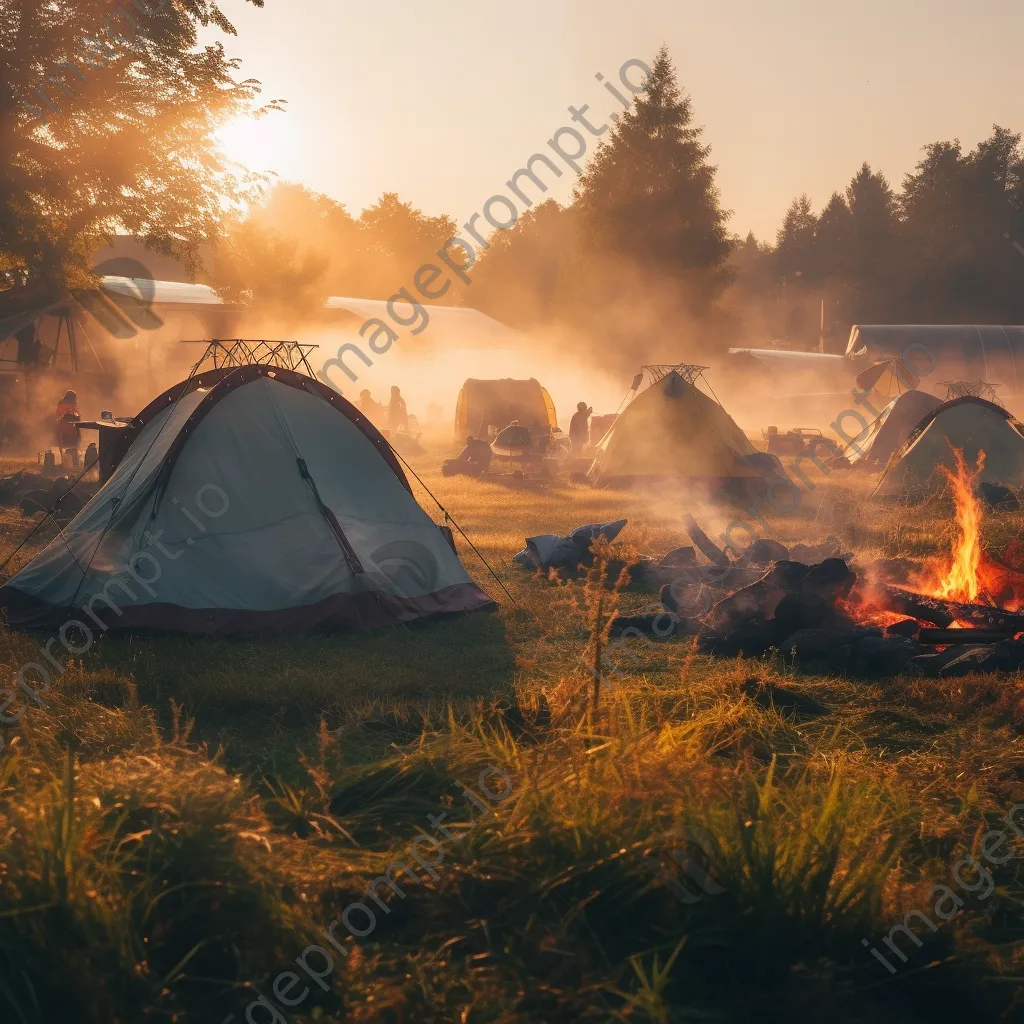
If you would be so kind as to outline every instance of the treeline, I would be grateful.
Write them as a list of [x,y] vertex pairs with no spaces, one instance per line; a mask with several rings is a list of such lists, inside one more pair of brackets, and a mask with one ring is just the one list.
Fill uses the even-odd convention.
[[[695,356],[734,344],[816,347],[821,303],[825,303],[830,349],[840,350],[852,322],[1024,322],[1024,246],[1024,164],[1019,135],[997,126],[989,138],[967,153],[958,141],[931,143],[898,188],[866,164],[818,210],[806,195],[794,199],[773,242],[731,235],[705,135],[664,47],[654,59],[646,89],[601,139],[566,205],[542,199],[553,178],[530,190],[531,204],[510,228],[494,231],[472,269],[471,283],[451,287],[441,301],[469,304],[521,329],[556,334],[592,357],[622,365]],[[38,93],[39,75],[20,63],[0,76],[0,316],[49,301],[88,276],[88,260],[106,235],[126,231],[194,268],[201,247],[210,243],[215,254],[204,269],[224,297],[273,312],[316,314],[328,294],[388,299],[457,229],[452,217],[427,215],[390,192],[355,217],[344,204],[295,184],[261,185],[258,177],[235,174],[217,152],[212,134],[221,120],[256,108],[257,84],[236,78],[234,64],[219,50],[201,74],[189,60],[201,25],[211,20],[231,31],[213,0],[203,0],[187,11],[169,4],[165,21],[131,41],[73,90],[65,81],[59,110],[43,125],[16,98]],[[0,48],[14,31],[32,40],[43,68],[62,68],[82,30],[99,26],[105,7],[97,0],[53,0],[60,20],[10,0],[0,0]]]
[[[807,194],[793,200],[773,243],[731,235],[703,130],[695,124],[692,100],[679,89],[671,59],[664,48],[654,62],[647,90],[607,134],[578,181],[570,203],[536,202],[510,229],[494,231],[472,272],[472,283],[450,291],[442,301],[469,304],[513,326],[532,331],[556,331],[595,357],[629,366],[642,354],[647,360],[707,353],[734,344],[817,348],[823,302],[827,349],[841,352],[853,322],[1024,322],[1024,258],[1011,243],[1024,237],[1024,160],[1018,135],[996,125],[991,136],[967,153],[958,141],[932,143],[898,190],[866,163],[818,211]],[[429,217],[389,193],[355,219],[342,204],[295,185],[279,185],[244,219],[231,224],[213,269],[218,288],[234,298],[304,304],[327,293],[387,298],[457,227],[450,217]]]
[[[680,333],[665,335],[666,319],[681,328],[715,315],[714,302],[732,278],[729,261],[733,246],[701,129],[694,127],[691,100],[681,94],[668,53],[663,49],[654,62],[647,90],[607,134],[576,185],[572,203],[565,208],[552,201],[540,202],[520,214],[512,228],[493,232],[472,271],[471,282],[449,290],[442,301],[469,304],[515,326],[559,330],[593,350],[613,342],[617,352],[650,351],[652,331],[661,335],[666,352],[679,350]],[[313,308],[313,300],[329,293],[387,299],[421,262],[437,259],[431,254],[457,230],[450,217],[428,217],[390,193],[355,219],[337,202],[295,185],[278,185],[243,218],[230,223],[211,267],[215,287],[227,297],[266,306]]]
[[[775,337],[797,344],[813,342],[818,337],[820,300],[826,303],[827,334],[834,347],[845,339],[850,323],[979,323],[1018,324],[1024,322],[1024,256],[1011,244],[1024,236],[1024,166],[1019,135],[995,125],[990,137],[966,154],[958,140],[925,145],[923,157],[896,192],[884,175],[863,164],[843,192],[835,192],[818,213],[806,194],[795,199],[787,212],[773,247],[760,244],[751,234],[736,246],[733,256],[740,307],[757,306]],[[771,316],[773,298],[778,304],[776,317]]]
[[583,328],[590,337],[614,348],[659,344],[666,334],[686,352],[730,344],[817,347],[824,302],[826,348],[841,352],[853,323],[1024,323],[1024,256],[1012,243],[1024,244],[1024,162],[1020,135],[998,126],[973,151],[965,152],[959,141],[932,143],[898,190],[866,163],[817,211],[806,193],[793,200],[773,243],[725,235],[726,218],[688,98],[681,99],[667,53],[659,54],[649,92],[616,129],[582,177],[571,204],[563,209],[550,202],[524,218],[495,244],[477,272],[480,287],[473,297],[489,312],[523,328],[556,321]]
[[252,205],[245,215],[228,216],[208,269],[212,284],[223,297],[269,313],[311,313],[319,309],[329,295],[388,299],[411,273],[456,232],[455,222],[448,216],[429,217],[401,200],[396,193],[387,193],[355,219],[344,204],[294,183],[280,183],[270,190],[261,202]]

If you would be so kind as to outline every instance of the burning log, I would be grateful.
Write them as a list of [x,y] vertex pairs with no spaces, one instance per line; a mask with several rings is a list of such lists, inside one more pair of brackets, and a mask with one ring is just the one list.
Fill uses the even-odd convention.
[[940,646],[959,645],[972,645],[995,644],[1013,638],[1014,630],[979,628],[938,629],[922,628],[918,634],[918,641],[923,644]]
[[942,629],[948,629],[956,620],[991,630],[1001,630],[1005,636],[1024,631],[1024,613],[1008,612],[996,607],[961,603],[916,593],[889,585],[876,584],[864,589],[863,596],[865,601],[880,608],[933,624]]
[[977,626],[993,629],[1001,629],[1010,633],[1024,632],[1024,614],[1005,611],[997,607],[946,602],[956,619]]
[[739,590],[717,603],[703,619],[708,631],[704,638],[705,648],[719,654],[742,650],[746,653],[759,653],[780,643],[799,630],[827,628],[855,628],[835,607],[837,601],[846,597],[856,580],[855,575],[841,559],[828,559],[812,567],[790,560],[778,561],[756,582]]
[[958,616],[951,611],[949,603],[942,600],[911,592],[895,586],[883,584],[875,584],[865,588],[862,595],[866,603],[875,605],[880,608],[916,619],[930,623],[941,628],[949,628]]

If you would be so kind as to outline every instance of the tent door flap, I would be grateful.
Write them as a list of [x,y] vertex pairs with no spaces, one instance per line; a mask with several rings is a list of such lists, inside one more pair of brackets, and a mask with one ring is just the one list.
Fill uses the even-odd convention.
[[304,460],[300,457],[296,459],[301,478],[308,482],[319,507],[344,552],[346,560],[351,570],[356,574],[364,574],[365,570],[360,561],[357,554],[345,534],[341,525],[333,511],[323,503],[315,483]]

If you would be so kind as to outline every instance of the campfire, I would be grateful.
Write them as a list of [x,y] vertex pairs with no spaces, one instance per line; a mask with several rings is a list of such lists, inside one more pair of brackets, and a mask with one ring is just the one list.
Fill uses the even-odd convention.
[[956,642],[985,642],[984,638],[973,633],[981,630],[993,640],[1007,638],[1024,631],[1024,615],[1019,614],[1024,602],[1024,575],[994,557],[986,550],[982,537],[983,505],[977,494],[977,483],[985,464],[985,453],[981,452],[973,469],[966,464],[961,450],[954,449],[954,470],[939,467],[948,479],[955,509],[954,522],[955,532],[949,555],[931,558],[924,568],[898,587],[884,581],[869,582],[847,602],[844,610],[857,621],[892,627],[897,621],[915,620],[925,626],[925,639],[934,643],[940,640],[928,628],[972,630],[972,634],[956,638]]
[[958,534],[953,546],[949,567],[931,596],[963,603],[977,603],[979,596],[986,592],[981,578],[988,576],[989,563],[983,563],[983,551],[981,534],[982,508],[974,486],[984,466],[985,452],[980,453],[973,473],[965,465],[962,450],[955,449],[956,473],[940,466],[950,483],[955,503],[955,522]]
[[[946,472],[954,502],[953,535],[947,552],[914,565],[903,559],[885,559],[859,568],[849,554],[830,554],[815,564],[799,561],[780,544],[757,542],[732,564],[702,532],[690,526],[691,537],[713,564],[725,566],[719,585],[703,581],[715,590],[713,607],[698,620],[682,622],[679,632],[697,632],[699,649],[717,655],[761,655],[773,649],[786,658],[825,665],[831,670],[889,674],[910,670],[932,675],[959,675],[972,671],[1019,670],[1024,664],[1024,598],[1024,574],[989,552],[983,540],[984,507],[976,492],[985,461],[982,453],[974,467],[967,467],[961,451],[956,451],[952,469]],[[676,594],[669,585],[662,591],[662,604],[674,613]],[[1021,564],[1008,550],[1006,559]],[[630,621],[639,630],[643,623]]]

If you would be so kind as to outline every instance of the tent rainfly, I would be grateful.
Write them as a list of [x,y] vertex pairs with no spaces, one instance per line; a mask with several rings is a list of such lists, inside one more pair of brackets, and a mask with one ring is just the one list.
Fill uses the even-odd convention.
[[417,503],[404,473],[384,438],[352,405],[328,387],[304,375],[276,367],[253,365],[202,372],[158,397],[131,424],[135,437],[110,478],[64,532],[0,589],[0,604],[14,628],[53,628],[74,619],[86,629],[143,628],[194,633],[222,633],[291,629],[375,627],[482,608],[493,603],[468,577],[447,536]]
[[919,496],[944,489],[948,480],[938,467],[944,467],[951,472],[955,471],[954,449],[961,449],[966,466],[976,467],[980,453],[984,453],[984,467],[977,481],[1013,485],[1024,483],[1024,426],[1002,407],[977,397],[967,396],[942,404],[925,416],[890,462],[875,491],[878,497]]
[[843,450],[847,460],[858,469],[873,472],[884,470],[892,457],[903,445],[921,421],[931,412],[942,404],[939,399],[926,392],[911,390],[900,395],[883,408],[878,416]]
[[758,452],[724,408],[674,371],[644,390],[623,410],[598,446],[598,452],[588,474],[595,486],[630,486],[647,481],[674,480],[710,493],[723,491],[728,497],[744,498],[762,491],[769,480],[786,478],[778,458]]

